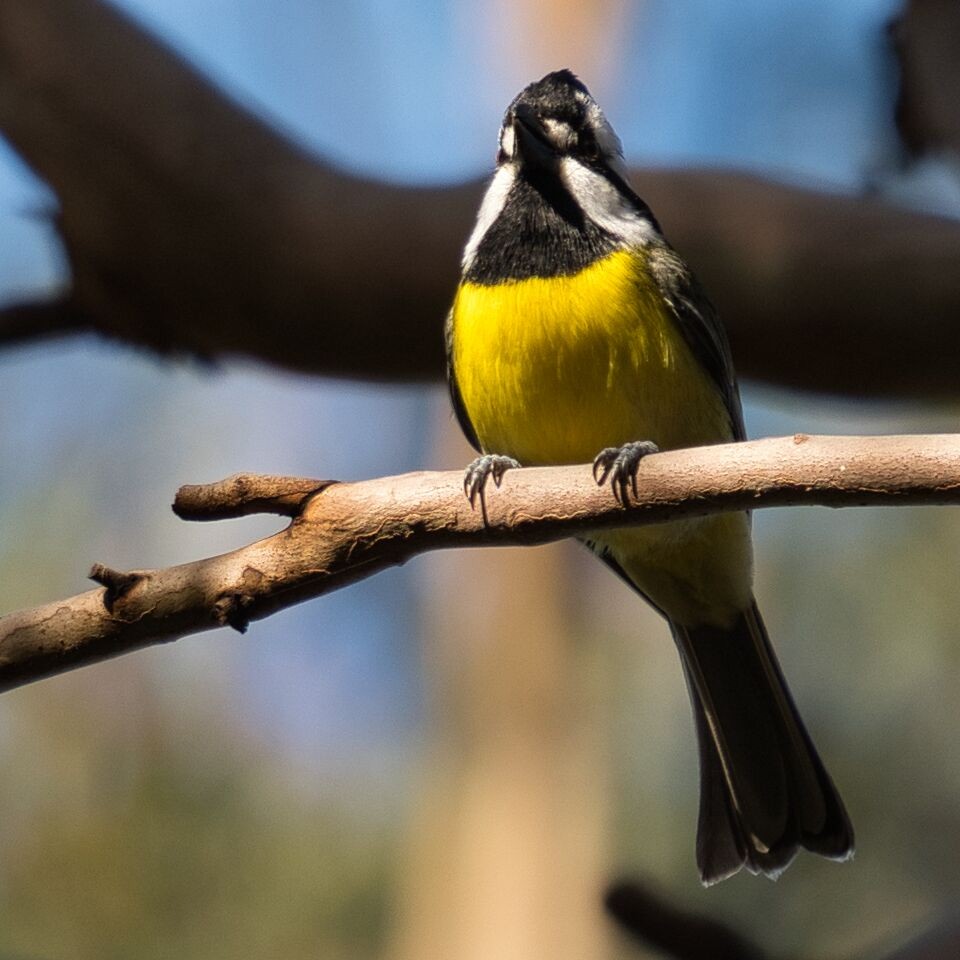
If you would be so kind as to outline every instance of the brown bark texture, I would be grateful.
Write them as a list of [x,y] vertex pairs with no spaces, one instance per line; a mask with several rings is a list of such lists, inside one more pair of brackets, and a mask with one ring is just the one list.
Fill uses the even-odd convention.
[[[458,255],[481,195],[480,182],[442,188],[397,186],[353,176],[314,157],[235,104],[188,64],[102,0],[5,0],[0,7],[0,131],[55,192],[60,203],[55,219],[73,275],[69,291],[51,304],[13,304],[0,313],[0,342],[17,342],[67,331],[90,330],[161,351],[212,358],[243,356],[318,374],[399,380],[438,378],[442,372],[441,325],[457,279]],[[634,170],[634,183],[656,211],[670,238],[701,276],[726,322],[741,373],[774,383],[840,394],[929,397],[956,395],[957,316],[960,307],[960,223],[900,209],[872,196],[837,196],[725,170]],[[898,35],[901,59],[914,64],[927,50],[929,33],[904,27]]]
[[0,691],[142,647],[226,624],[243,631],[252,620],[335,589],[430,550],[454,547],[539,544],[604,528],[659,522],[714,512],[802,504],[829,506],[960,503],[960,435],[877,437],[816,437],[798,436],[668,452],[647,457],[640,466],[636,493],[628,493],[626,505],[606,486],[597,486],[588,465],[513,470],[506,474],[499,489],[490,484],[484,499],[470,506],[459,472],[422,472],[355,483],[249,476],[232,478],[217,485],[182,487],[173,508],[182,516],[212,519],[246,514],[253,503],[270,512],[295,513],[289,526],[275,535],[226,554],[164,569],[119,572],[97,563],[90,574],[103,588],[0,618]]

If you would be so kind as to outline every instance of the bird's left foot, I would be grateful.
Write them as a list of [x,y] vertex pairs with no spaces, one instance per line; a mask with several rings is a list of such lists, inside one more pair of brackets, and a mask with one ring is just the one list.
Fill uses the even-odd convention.
[[615,498],[625,506],[628,498],[628,490],[632,490],[634,498],[638,497],[637,473],[641,460],[648,455],[659,452],[657,445],[651,441],[633,441],[618,447],[608,447],[600,451],[593,461],[593,475],[598,485],[603,485],[609,478]]

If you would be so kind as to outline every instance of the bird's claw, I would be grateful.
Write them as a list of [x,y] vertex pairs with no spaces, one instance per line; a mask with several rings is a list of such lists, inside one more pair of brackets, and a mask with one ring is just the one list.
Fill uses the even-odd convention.
[[500,486],[503,476],[507,470],[520,467],[520,463],[513,458],[507,456],[492,454],[486,454],[476,459],[468,465],[465,471],[463,485],[464,493],[473,508],[479,496],[482,506],[485,488],[488,478],[493,478],[496,487]]
[[602,486],[609,478],[614,497],[625,506],[631,489],[635,499],[638,495],[637,473],[641,460],[647,455],[659,452],[657,445],[651,441],[633,441],[618,447],[606,447],[593,460],[593,475],[596,482]]

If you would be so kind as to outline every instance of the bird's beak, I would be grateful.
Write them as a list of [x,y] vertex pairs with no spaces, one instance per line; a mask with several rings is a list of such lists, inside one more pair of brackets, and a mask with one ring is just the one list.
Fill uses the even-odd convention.
[[513,127],[516,140],[516,154],[526,166],[543,168],[550,166],[555,162],[556,153],[548,138],[543,125],[532,109],[524,104],[515,107],[513,118]]

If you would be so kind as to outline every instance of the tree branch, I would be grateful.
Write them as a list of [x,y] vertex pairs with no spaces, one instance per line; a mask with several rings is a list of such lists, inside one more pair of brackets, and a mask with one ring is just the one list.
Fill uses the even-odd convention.
[[[58,224],[74,279],[60,317],[38,310],[36,335],[47,335],[59,321],[160,350],[215,358],[241,354],[303,371],[381,379],[438,378],[442,373],[441,323],[456,284],[458,255],[478,206],[481,183],[435,189],[390,185],[348,175],[316,159],[237,106],[175,54],[101,0],[5,0],[0,6],[0,130],[60,198]],[[633,179],[683,254],[700,274],[727,324],[741,373],[781,384],[839,393],[928,396],[957,394],[954,358],[960,348],[960,223],[898,209],[873,198],[839,196],[794,188],[767,179],[716,170],[637,170]],[[29,312],[0,313],[0,341],[23,340]]]
[[184,487],[175,504],[180,515],[210,519],[265,510],[295,515],[289,526],[273,536],[226,554],[164,569],[118,572],[97,564],[91,574],[104,588],[0,618],[0,691],[136,649],[226,624],[243,631],[250,621],[363,578],[429,550],[455,547],[543,543],[604,528],[653,523],[716,512],[802,504],[833,506],[960,503],[960,435],[884,437],[795,437],[668,452],[646,458],[641,465],[638,497],[625,507],[593,482],[589,465],[508,471],[499,490],[489,489],[483,510],[473,509],[464,497],[461,472],[422,472],[355,483],[342,483],[245,475],[206,487]]
[[721,921],[682,908],[654,892],[652,888],[638,880],[616,882],[605,894],[605,907],[620,927],[642,943],[677,960],[769,960],[768,956],[761,948]]
[[173,504],[173,510],[180,519],[197,521],[216,520],[266,513],[294,517],[300,513],[307,499],[336,482],[278,476],[247,474],[237,474],[216,483],[200,485],[185,485],[178,491]]
[[29,302],[9,305],[0,309],[0,344],[13,345],[23,342],[35,341],[90,329],[89,319],[80,314],[70,298],[64,297],[57,300]]
[[960,120],[956,106],[960,90],[960,7],[952,0],[907,0],[901,12],[891,24],[890,33],[899,67],[899,87],[896,108],[896,119],[901,138],[908,152],[914,156],[946,150],[960,156]]

